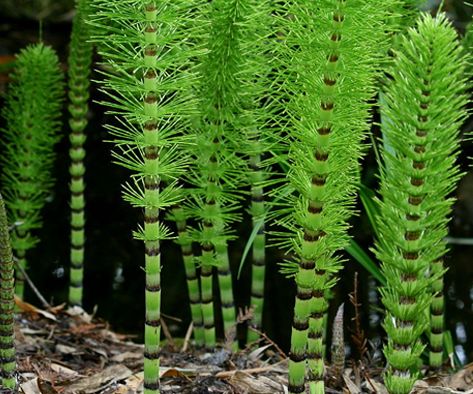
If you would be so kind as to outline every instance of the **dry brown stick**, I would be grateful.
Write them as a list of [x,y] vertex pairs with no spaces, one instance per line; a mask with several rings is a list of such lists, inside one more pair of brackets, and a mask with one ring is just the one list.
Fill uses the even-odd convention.
[[174,349],[175,348],[175,344],[171,334],[168,327],[163,318],[161,318],[160,321],[161,321],[161,325],[163,332],[164,335],[168,341],[169,346]]
[[187,351],[188,346],[193,329],[193,322],[191,321],[185,335],[184,342],[182,347],[180,351],[182,353]]
[[282,359],[287,359],[287,356],[281,348],[273,341],[263,332],[254,327],[250,327],[248,328],[258,333],[259,334],[261,338],[257,341],[260,342],[265,341],[272,345],[276,350]]
[[15,268],[19,270],[20,270],[23,275],[25,280],[31,288],[35,294],[42,304],[44,308],[49,309],[53,307],[46,301],[46,300],[39,291],[30,278],[26,272],[20,264],[18,264],[18,260],[14,258],[15,264]]
[[280,361],[270,366],[253,368],[245,369],[240,369],[229,371],[222,371],[215,374],[216,379],[217,378],[227,378],[232,376],[236,373],[238,372],[250,374],[254,374],[266,372],[273,370],[278,364],[282,363],[283,360]]

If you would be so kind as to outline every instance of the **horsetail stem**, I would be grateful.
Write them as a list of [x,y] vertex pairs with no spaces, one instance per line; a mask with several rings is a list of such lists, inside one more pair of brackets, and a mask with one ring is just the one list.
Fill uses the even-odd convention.
[[83,291],[83,274],[85,237],[84,230],[85,222],[84,177],[85,169],[83,160],[85,156],[84,146],[86,139],[84,131],[87,125],[88,100],[89,96],[88,90],[90,84],[89,79],[93,45],[89,42],[90,36],[85,20],[88,10],[88,0],[78,0],[76,4],[76,14],[73,20],[68,63],[69,67],[68,74],[69,98],[70,102],[69,107],[70,118],[69,123],[71,131],[69,137],[71,145],[69,152],[71,163],[69,170],[71,178],[70,187],[71,228],[70,273],[69,301],[70,305],[82,305]]
[[16,367],[16,356],[14,340],[14,310],[15,306],[14,297],[15,290],[14,261],[10,241],[9,230],[3,197],[0,194],[0,386],[5,389],[7,394],[16,392],[16,379],[15,375]]
[[429,326],[429,310],[433,311],[431,336],[434,362],[442,361],[442,343],[438,343],[443,325],[442,309],[443,299],[441,294],[443,277],[442,258],[446,251],[445,237],[448,231],[447,224],[453,200],[447,197],[459,178],[459,170],[455,162],[458,154],[460,126],[467,113],[464,107],[467,102],[463,77],[466,62],[457,40],[456,33],[444,14],[440,13],[434,18],[425,12],[418,20],[416,29],[412,29],[400,40],[395,59],[381,104],[382,115],[389,121],[383,122],[383,132],[385,139],[381,177],[379,229],[381,235],[377,242],[377,251],[388,285],[380,292],[387,311],[384,325],[389,338],[384,350],[388,363],[385,384],[391,394],[409,394],[420,373],[421,354],[424,348],[421,337]]

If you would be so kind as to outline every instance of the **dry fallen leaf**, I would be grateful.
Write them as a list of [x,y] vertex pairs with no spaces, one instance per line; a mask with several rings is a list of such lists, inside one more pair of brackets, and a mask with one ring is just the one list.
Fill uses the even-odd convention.
[[23,312],[30,313],[39,314],[48,319],[55,321],[57,321],[56,317],[52,313],[38,308],[33,305],[23,301],[15,295],[15,303],[18,308]]
[[104,385],[109,384],[113,382],[117,382],[125,379],[132,375],[132,371],[126,367],[119,364],[108,367],[102,371],[92,376],[81,379],[69,386],[65,389],[64,393],[77,394],[81,393],[88,394],[95,393],[104,388]]

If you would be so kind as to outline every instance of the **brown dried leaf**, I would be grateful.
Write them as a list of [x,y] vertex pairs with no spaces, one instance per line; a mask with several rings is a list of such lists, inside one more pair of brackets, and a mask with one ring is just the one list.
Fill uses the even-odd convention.
[[95,393],[104,387],[104,385],[126,379],[132,375],[132,371],[126,367],[118,364],[108,367],[102,371],[92,376],[81,379],[73,384],[67,387],[64,393],[77,394],[81,393],[88,394]]

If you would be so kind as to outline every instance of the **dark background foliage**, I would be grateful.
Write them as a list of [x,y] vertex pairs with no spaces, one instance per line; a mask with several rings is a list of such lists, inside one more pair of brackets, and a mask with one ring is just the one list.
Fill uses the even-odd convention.
[[[84,307],[89,311],[96,309],[97,315],[109,321],[115,330],[136,335],[137,340],[141,340],[141,333],[144,322],[144,300],[143,245],[132,239],[131,232],[141,218],[141,213],[121,200],[120,185],[129,176],[127,171],[111,163],[110,146],[103,124],[111,121],[97,102],[102,96],[92,84],[91,96],[94,101],[90,106],[85,179],[87,208]],[[57,148],[57,160],[55,169],[56,187],[43,213],[44,225],[40,232],[41,242],[29,255],[29,274],[46,298],[57,304],[67,300],[69,247],[68,138],[67,115],[64,111],[64,138]],[[0,94],[4,93],[8,78],[8,64],[13,54],[26,45],[38,41],[41,20],[42,40],[56,48],[66,71],[67,48],[71,26],[73,1],[31,0],[0,0]],[[473,360],[473,267],[471,261],[473,246],[453,245],[446,261],[449,270],[446,277],[447,325],[452,332],[460,359],[465,362]],[[270,248],[268,259],[266,298],[264,326],[270,337],[288,349],[294,294],[293,282],[279,274],[277,265],[281,260],[281,253]],[[163,313],[171,317],[166,320],[174,335],[183,335],[190,321],[190,315],[183,266],[178,248],[169,242],[163,249]],[[348,257],[335,291],[331,309],[331,317],[341,302],[348,303],[348,294],[353,291],[354,272],[359,272],[359,296],[362,303],[362,324],[370,339],[376,342],[384,336],[380,324],[382,319],[376,291],[377,285],[357,262]],[[451,224],[451,237],[473,238],[473,173],[468,173],[461,182]],[[230,244],[232,267],[235,273],[251,226],[248,216],[242,211],[244,220],[234,227],[240,238]],[[473,11],[461,1],[445,1],[446,10],[462,35]],[[353,221],[352,233],[366,251],[372,244],[372,232],[360,205],[360,214]],[[234,282],[237,305],[244,306],[249,300],[249,266],[247,263],[240,279]],[[376,160],[371,150],[364,161],[363,181],[368,187],[376,188]],[[473,155],[472,142],[465,142],[461,160],[462,168],[468,172],[469,156]],[[346,337],[349,337],[354,312],[351,306],[346,308]],[[27,287],[26,300],[37,302],[33,293]],[[473,119],[465,124],[465,131],[473,130]],[[438,2],[432,1],[426,5],[434,9]],[[92,78],[99,78],[96,72]]]

